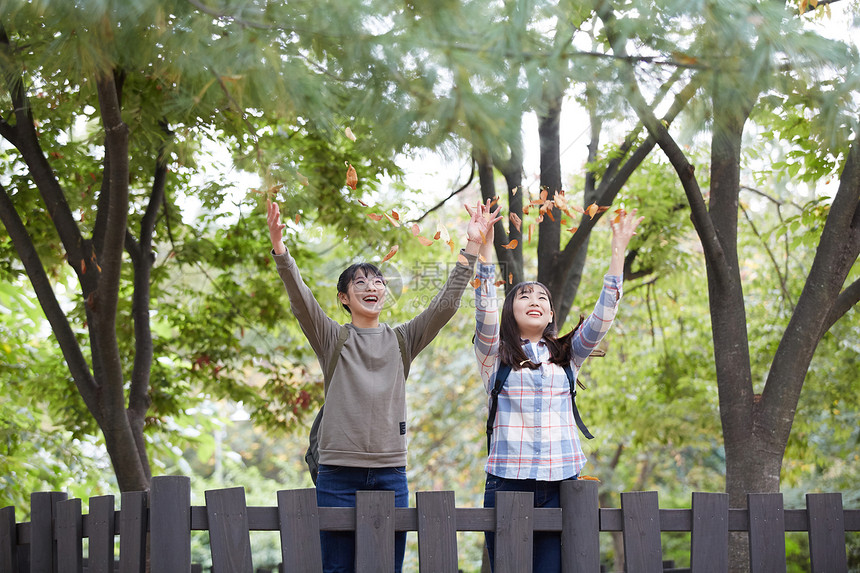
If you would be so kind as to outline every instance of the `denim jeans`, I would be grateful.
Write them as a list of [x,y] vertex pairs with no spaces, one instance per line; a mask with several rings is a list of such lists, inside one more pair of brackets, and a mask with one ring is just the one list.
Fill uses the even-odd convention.
[[[319,507],[356,507],[356,490],[391,490],[395,492],[395,507],[408,507],[408,499],[409,495],[405,467],[385,468],[367,468],[320,465],[317,481],[317,503]],[[355,533],[351,532],[320,531],[323,567],[324,573],[352,573],[355,569]],[[401,573],[404,558],[406,541],[406,532],[395,532],[395,573]]]
[[[488,473],[485,487],[484,508],[490,508],[495,507],[496,491],[506,491],[529,492],[534,493],[534,507],[556,508],[560,507],[560,481],[545,482],[531,479],[527,480],[522,480],[502,478]],[[533,538],[533,571],[544,573],[561,573],[561,533],[549,532],[535,532]],[[485,537],[491,568],[494,572],[495,562],[495,534],[491,532],[485,532]],[[576,476],[568,479],[578,479]]]

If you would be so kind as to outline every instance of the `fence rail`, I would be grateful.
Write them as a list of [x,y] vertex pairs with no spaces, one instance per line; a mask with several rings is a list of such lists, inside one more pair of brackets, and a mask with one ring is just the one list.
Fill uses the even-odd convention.
[[[457,531],[496,531],[496,573],[520,573],[531,570],[533,531],[561,531],[563,571],[567,573],[593,573],[600,570],[599,532],[622,531],[628,573],[663,571],[661,532],[691,532],[691,570],[695,572],[727,572],[729,531],[748,532],[751,573],[781,572],[786,570],[785,532],[808,532],[812,573],[847,573],[846,531],[860,531],[860,509],[843,509],[840,493],[807,494],[807,509],[784,509],[782,494],[749,494],[747,509],[729,509],[727,494],[694,492],[690,509],[659,509],[657,492],[622,492],[620,509],[599,508],[597,483],[573,480],[562,485],[560,509],[534,508],[532,493],[498,492],[495,509],[455,507],[454,491],[417,492],[415,508],[394,508],[394,492],[357,492],[356,508],[317,508],[314,489],[277,491],[277,507],[247,507],[243,487],[206,491],[205,506],[191,506],[190,478],[179,476],[154,477],[150,492],[123,492],[119,511],[112,495],[89,498],[89,515],[83,515],[81,501],[56,492],[31,494],[31,522],[16,523],[14,506],[0,509],[0,573],[83,573],[83,539],[88,539],[87,572],[92,573],[144,573],[148,535],[151,573],[191,572],[191,531],[209,531],[213,572],[253,573],[250,531],[279,531],[284,572],[321,572],[320,531],[356,531],[356,570],[360,573],[393,570],[394,531],[417,531],[420,572],[458,572]],[[119,557],[115,555],[115,538],[119,535]]]

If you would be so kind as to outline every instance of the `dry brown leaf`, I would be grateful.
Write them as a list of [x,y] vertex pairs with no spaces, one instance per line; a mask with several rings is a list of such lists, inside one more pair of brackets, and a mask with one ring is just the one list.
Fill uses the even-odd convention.
[[568,228],[567,231],[573,234],[574,233],[576,232],[578,228],[577,226],[575,226]]
[[476,289],[481,287],[481,280],[477,277],[476,277],[471,281],[470,282],[471,286]]
[[515,187],[511,189],[511,195],[515,197],[519,189],[518,187]]
[[467,257],[461,253],[459,253],[457,259],[459,264],[460,263],[468,266],[469,265],[469,261]]
[[579,475],[578,479],[583,480],[595,481],[599,482],[601,481],[597,478],[592,476],[583,475]]
[[295,223],[298,224],[299,224],[300,220],[300,214],[298,213],[296,213],[295,218]]
[[385,212],[385,216],[393,226],[397,227],[401,227],[399,221],[394,218],[390,215],[386,213]]
[[398,221],[400,220],[400,216],[399,215],[396,211],[392,210],[391,213],[392,218]]
[[613,211],[617,214],[616,215],[611,221],[612,224],[615,224],[619,222],[624,215],[626,215],[626,211],[620,208]]
[[346,185],[352,189],[352,190],[356,190],[358,180],[357,177],[357,173],[354,167],[350,164],[347,171],[346,178]]
[[586,208],[585,213],[589,215],[592,220],[596,214],[601,213],[609,209],[609,206],[599,206],[595,203],[593,203]]
[[452,253],[454,252],[455,248],[455,244],[453,240],[449,239],[447,242],[450,248]]
[[505,281],[501,279],[498,280],[493,284],[497,287],[501,286],[505,284]]
[[486,263],[486,259],[483,255],[479,253],[478,256],[478,260],[483,263]]
[[528,241],[530,242],[532,239],[533,232],[534,228],[534,224],[530,224],[528,228]]
[[417,223],[413,223],[411,227],[411,230],[414,236],[419,236],[420,232],[420,228],[418,224]]
[[363,201],[359,199],[357,199],[358,203],[362,206],[364,207],[368,207],[368,204]]
[[513,284],[513,274],[511,273],[509,273],[508,278],[508,282],[509,284]]
[[399,248],[399,246],[398,245],[394,245],[381,261],[383,263],[387,261],[393,257],[397,252]]
[[347,136],[351,141],[355,142],[356,141],[356,137],[353,133],[350,127],[346,127],[344,131],[345,131],[346,138]]
[[521,231],[521,227],[522,221],[520,217],[515,213],[510,213],[509,218],[512,224],[513,224],[517,231]]
[[424,246],[429,246],[433,244],[433,240],[420,235],[416,235],[416,237],[420,243]]
[[373,220],[376,221],[380,221],[383,217],[384,216],[374,213],[368,213],[367,216]]
[[507,244],[502,245],[502,247],[509,250],[514,249],[518,246],[518,242],[515,238]]

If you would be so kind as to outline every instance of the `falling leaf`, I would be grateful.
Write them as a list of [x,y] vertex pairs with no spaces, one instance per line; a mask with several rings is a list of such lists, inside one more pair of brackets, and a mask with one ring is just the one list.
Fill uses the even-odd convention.
[[540,200],[542,201],[546,201],[548,194],[548,192],[545,188],[541,190],[540,195]]
[[[499,197],[498,196],[494,196],[491,200],[488,207],[491,208],[495,206],[498,202],[499,201]],[[485,217],[486,215],[489,219],[489,213],[485,213]]]
[[392,258],[397,252],[399,248],[399,246],[398,245],[394,245],[388,253],[383,258],[381,262],[385,262]]
[[517,187],[515,187],[511,189],[511,192],[512,196],[516,196],[517,193],[519,188]]
[[554,223],[555,221],[555,219],[552,213],[552,211],[551,209],[547,209],[545,213]]
[[514,226],[518,232],[521,231],[521,227],[522,221],[520,217],[515,213],[510,213],[509,218],[511,222]]
[[356,190],[358,180],[357,177],[357,173],[354,167],[350,164],[349,164],[346,176],[346,185],[352,189],[352,190]]
[[384,216],[374,213],[368,213],[367,216],[373,220],[376,221],[380,221],[383,217]]
[[441,239],[445,242],[449,242],[450,241],[450,237],[446,227],[443,224],[439,223],[437,227],[437,233],[440,234]]
[[486,263],[486,259],[483,255],[479,253],[478,258],[479,261],[483,263]]
[[523,211],[524,215],[529,215],[530,205],[526,205],[523,207]]
[[498,280],[493,284],[497,287],[501,286],[505,284],[505,281],[501,279]]
[[583,480],[595,481],[599,482],[601,481],[597,478],[592,476],[583,475],[579,475],[578,479]]
[[511,273],[509,273],[508,278],[508,282],[509,284],[513,284],[513,274]]
[[470,282],[471,286],[476,289],[481,287],[481,282],[480,278],[476,277],[471,281]]
[[[398,227],[400,227],[400,224],[398,220],[390,215],[386,213],[385,216],[393,226]],[[395,215],[397,214],[393,212]]]
[[460,252],[457,259],[459,263],[469,266],[469,261],[467,257],[461,253]]
[[609,206],[599,206],[595,203],[593,203],[586,208],[585,213],[589,215],[592,220],[596,214],[601,213],[609,209]]
[[439,240],[442,232],[438,231],[433,235],[434,240]]
[[414,236],[416,236],[416,237],[420,235],[420,228],[418,224],[417,223],[413,223],[412,227],[411,225],[411,230]]
[[626,211],[623,209],[617,209],[614,211],[616,215],[611,221],[612,224],[616,224],[620,222],[621,218],[625,215],[626,215]]
[[392,210],[391,213],[392,218],[398,221],[400,220],[400,216],[399,215],[396,211]]
[[86,274],[86,263],[84,259],[81,259],[81,272],[82,274]]
[[300,215],[298,212],[295,216],[295,223],[298,224],[299,224],[300,219]]
[[455,248],[455,244],[453,240],[449,239],[447,242],[450,248],[452,253],[454,252]]
[[344,131],[346,136],[347,137],[354,142],[356,141],[356,137],[353,133],[350,127],[346,127]]
[[576,232],[578,228],[577,226],[575,226],[568,228],[567,231],[573,234],[574,233]]
[[530,242],[532,239],[533,232],[534,228],[534,224],[530,224],[528,228],[528,241]]
[[561,209],[563,210],[567,209],[567,204],[565,195],[563,190],[556,193],[553,199],[554,203]]
[[482,244],[485,244],[486,242],[486,238],[485,234],[481,231],[479,231],[482,240]]
[[502,247],[509,250],[517,248],[518,242],[515,238],[508,243],[509,244],[502,245]]
[[363,201],[359,199],[357,199],[358,203],[362,206],[364,207],[368,207],[368,204]]
[[424,246],[429,246],[433,244],[433,240],[430,239],[423,236],[417,235],[416,236],[417,240]]

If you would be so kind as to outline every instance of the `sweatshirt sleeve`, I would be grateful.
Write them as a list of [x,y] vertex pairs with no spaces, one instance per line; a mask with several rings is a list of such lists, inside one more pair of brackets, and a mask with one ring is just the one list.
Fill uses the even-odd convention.
[[622,277],[612,275],[605,275],[603,288],[592,313],[588,316],[577,330],[573,337],[571,350],[573,363],[579,368],[608,332],[615,318],[622,293]]
[[280,255],[272,253],[278,273],[285,287],[289,297],[291,311],[296,318],[303,332],[320,361],[323,369],[328,365],[322,363],[327,359],[324,350],[332,344],[332,340],[336,338],[339,327],[338,323],[326,315],[309,288],[304,283],[294,259],[288,251]]
[[410,350],[410,360],[415,358],[435,337],[440,330],[454,315],[458,310],[463,293],[472,275],[475,262],[477,257],[462,250],[445,284],[424,310],[414,318],[400,326],[403,330],[407,348]]

